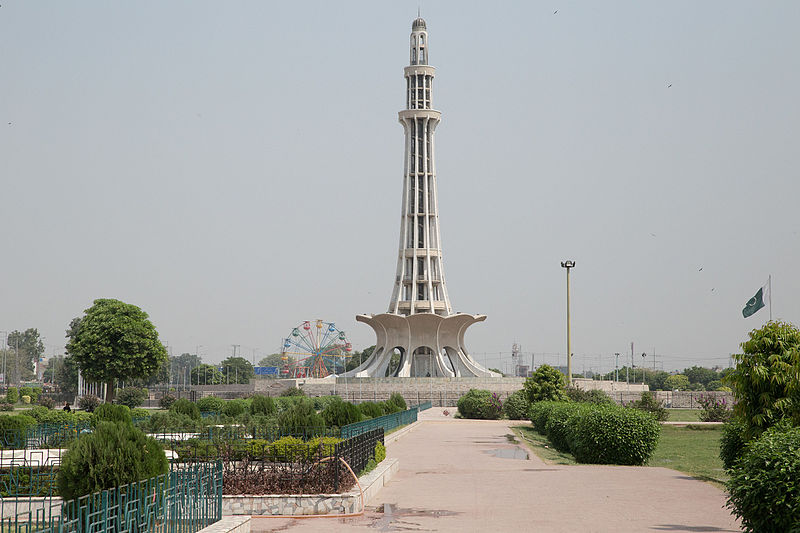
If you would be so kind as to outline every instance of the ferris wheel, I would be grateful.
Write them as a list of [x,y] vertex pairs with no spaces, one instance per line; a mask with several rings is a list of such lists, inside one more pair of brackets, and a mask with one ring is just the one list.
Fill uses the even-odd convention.
[[321,378],[327,376],[338,367],[344,367],[347,360],[351,357],[352,345],[347,339],[345,332],[338,329],[333,322],[329,322],[319,319],[315,321],[305,321],[293,329],[290,334],[284,340],[282,351],[283,359],[287,360],[290,355],[298,359],[292,373],[294,377],[310,377]]

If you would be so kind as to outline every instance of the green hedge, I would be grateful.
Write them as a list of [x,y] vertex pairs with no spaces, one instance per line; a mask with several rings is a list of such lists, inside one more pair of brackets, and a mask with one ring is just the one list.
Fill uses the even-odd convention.
[[572,450],[577,461],[584,463],[605,464],[638,465],[646,464],[654,452],[660,436],[661,427],[653,415],[646,412],[614,406],[592,406],[578,418],[575,431],[576,437]]
[[655,417],[648,413],[619,406],[591,403],[563,402],[537,402],[529,409],[529,416],[536,431],[547,436],[553,446],[558,450],[572,453],[577,461],[584,463],[607,464],[640,465],[645,464],[653,454],[660,435],[660,426]]
[[542,435],[546,435],[546,424],[551,410],[563,402],[551,401],[540,401],[532,404],[528,412],[528,417],[531,421],[535,430]]
[[765,432],[758,438],[748,443],[741,458],[729,469],[730,479],[727,485],[729,493],[728,505],[736,516],[740,517],[744,531],[751,532],[794,532],[800,530],[800,427],[791,428],[784,424],[778,424]]
[[547,437],[555,449],[564,452],[572,452],[575,447],[579,419],[587,415],[589,410],[592,408],[589,404],[566,402],[555,406],[550,412],[545,427]]
[[739,458],[742,456],[746,443],[743,436],[747,426],[738,418],[733,418],[723,425],[723,429],[722,436],[720,440],[720,457],[726,470],[731,469]]

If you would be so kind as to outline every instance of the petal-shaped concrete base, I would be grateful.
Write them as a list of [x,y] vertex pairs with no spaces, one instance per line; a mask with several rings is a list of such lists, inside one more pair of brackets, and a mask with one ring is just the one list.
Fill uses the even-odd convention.
[[486,370],[469,355],[464,344],[464,333],[468,326],[486,319],[485,315],[456,314],[445,317],[431,313],[420,313],[407,316],[397,314],[386,313],[375,315],[357,315],[356,320],[368,324],[375,330],[377,338],[374,352],[370,358],[357,368],[342,375],[348,377],[385,377],[392,355],[396,348],[402,355],[400,363],[391,376],[398,377],[419,377],[423,376],[444,377],[500,377],[497,373]]

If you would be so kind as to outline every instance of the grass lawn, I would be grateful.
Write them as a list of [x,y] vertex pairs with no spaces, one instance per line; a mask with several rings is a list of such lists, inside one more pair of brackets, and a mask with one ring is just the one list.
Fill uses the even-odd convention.
[[700,421],[699,416],[702,410],[698,409],[673,409],[671,408],[666,410],[669,412],[669,417],[668,421],[679,422],[695,422]]
[[[721,426],[690,426],[682,427],[662,426],[662,433],[655,452],[648,465],[670,468],[705,481],[715,484],[721,488],[727,479],[719,455],[719,443],[722,432]],[[577,464],[571,454],[559,452],[552,447],[546,437],[538,434],[531,425],[513,426],[514,433],[540,458],[548,464]]]
[[527,425],[512,426],[512,429],[519,440],[524,441],[527,446],[541,459],[549,464],[577,464],[572,454],[559,452],[551,446],[547,438],[541,435],[535,431],[531,424]]
[[680,427],[662,426],[662,434],[655,452],[648,465],[653,466],[660,466],[677,470],[683,472],[700,479],[721,485],[727,480],[719,454],[719,445],[722,432],[722,428],[717,426],[694,426]]

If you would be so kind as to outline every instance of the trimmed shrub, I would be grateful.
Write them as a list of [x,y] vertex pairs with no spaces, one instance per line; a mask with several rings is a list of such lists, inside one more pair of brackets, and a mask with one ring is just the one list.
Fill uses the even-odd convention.
[[720,441],[720,457],[726,470],[731,469],[739,458],[742,456],[746,442],[744,439],[745,424],[739,419],[734,417],[724,424],[722,434]]
[[9,403],[0,403],[0,411],[13,411],[14,409],[14,405]]
[[661,401],[656,399],[654,392],[642,392],[641,395],[640,400],[635,401],[628,405],[629,407],[650,413],[659,421],[666,421],[669,417],[669,413],[663,406]]
[[598,389],[589,390],[585,390],[574,387],[567,387],[565,390],[567,396],[569,400],[576,402],[590,403],[611,405],[615,405],[614,400],[603,391]]
[[146,419],[153,415],[153,411],[143,408],[135,408],[131,410],[131,416],[134,421],[137,419]]
[[24,386],[19,389],[19,393],[20,397],[24,396],[28,396],[30,400],[33,395],[33,389],[28,386]]
[[249,409],[246,401],[242,399],[234,399],[226,402],[222,411],[224,415],[232,418],[236,418],[240,416],[249,411]]
[[363,402],[357,405],[357,406],[360,411],[365,418],[376,418],[384,415],[384,408],[381,404],[374,402]]
[[56,424],[61,425],[74,424],[91,419],[93,415],[83,412],[67,412],[60,410],[52,410],[42,406],[35,406],[27,411],[27,414],[36,419],[38,423],[45,424]]
[[149,395],[149,392],[145,389],[134,387],[127,387],[118,391],[116,398],[116,403],[129,407],[131,409],[138,407],[143,404]]
[[172,405],[177,399],[174,395],[167,393],[162,396],[159,401],[159,405],[162,409],[169,410]]
[[88,394],[83,396],[78,399],[78,404],[79,408],[89,413],[93,412],[101,402],[97,396],[90,394]]
[[321,455],[321,456],[326,457],[333,456],[335,452],[335,445],[343,440],[335,437],[317,437],[305,443],[309,446],[309,453],[311,458],[315,458]]
[[506,400],[503,405],[503,412],[510,420],[521,420],[526,418],[530,407],[527,397],[524,390],[518,390],[511,394]]
[[202,427],[202,423],[198,420],[186,415],[171,411],[168,413],[154,413],[146,420],[139,424],[144,430],[154,432],[181,431],[196,431]]
[[557,401],[566,400],[565,386],[566,378],[563,374],[554,368],[548,365],[542,365],[524,382],[524,389],[531,404],[541,401]]
[[21,398],[20,398],[23,404],[30,404],[31,402],[31,396],[29,395],[22,395]]
[[633,465],[644,465],[649,460],[656,448],[660,436],[661,426],[652,414],[633,409],[628,409],[617,406],[592,406],[577,419],[573,452],[577,461],[584,463]]
[[551,411],[563,402],[549,401],[542,401],[532,404],[528,412],[528,416],[532,423],[535,430],[542,435],[546,435],[546,424]]
[[797,531],[800,526],[800,452],[800,428],[781,423],[767,430],[759,438],[749,442],[740,460],[729,470],[730,478],[727,484],[729,494],[728,505],[736,516],[741,518],[743,529],[748,532],[782,532]]
[[19,395],[17,387],[8,387],[6,394],[6,403],[12,404],[16,404],[19,400]]
[[0,416],[0,433],[10,431],[22,431],[37,424],[36,419],[27,415],[19,414],[21,415]]
[[379,441],[375,444],[374,457],[376,463],[380,463],[382,461],[386,458],[386,449],[383,443]]
[[301,401],[296,402],[278,416],[278,426],[296,432],[300,433],[311,427],[319,428],[323,428],[325,425],[324,419],[314,410],[312,402],[306,398],[302,398]]
[[254,395],[251,400],[250,409],[250,413],[254,415],[273,416],[276,412],[276,406],[275,402],[271,397],[260,395]]
[[93,413],[92,418],[92,426],[96,427],[102,422],[112,422],[117,423],[132,424],[131,409],[125,405],[120,405],[104,403],[97,408]]
[[583,416],[592,408],[590,404],[568,402],[564,402],[555,406],[549,413],[545,427],[547,437],[555,449],[564,452],[573,452],[577,435],[578,419]]
[[361,421],[362,417],[360,409],[352,403],[339,400],[328,404],[321,414],[326,426],[331,427],[342,427],[349,424]]
[[305,396],[305,392],[297,387],[292,387],[283,391],[279,396],[286,397],[301,396]]
[[200,411],[196,404],[186,399],[179,399],[171,406],[170,411],[190,418],[194,420],[198,420],[201,418]]
[[491,393],[487,390],[475,389],[470,389],[467,393],[460,398],[457,403],[458,412],[463,418],[478,419],[498,419],[502,410],[502,406],[496,394]]
[[49,409],[53,409],[55,406],[55,401],[53,398],[46,396],[40,396],[37,401],[38,405],[45,407]]
[[163,449],[155,439],[145,436],[143,432],[127,423],[99,422],[93,433],[83,435],[71,444],[62,459],[57,478],[58,494],[66,501],[109,488],[120,486],[166,473],[168,469],[168,462]]
[[407,405],[403,395],[397,392],[393,392],[390,396],[387,403],[392,404],[398,408],[397,411],[402,411],[407,410]]
[[293,462],[297,460],[304,459],[306,455],[307,447],[305,443],[300,439],[290,436],[285,436],[272,443],[269,448],[269,457],[271,461],[286,462]]
[[226,404],[225,400],[218,398],[214,396],[207,396],[202,398],[201,398],[196,402],[196,406],[197,406],[200,412],[206,412],[222,413],[224,409]]

